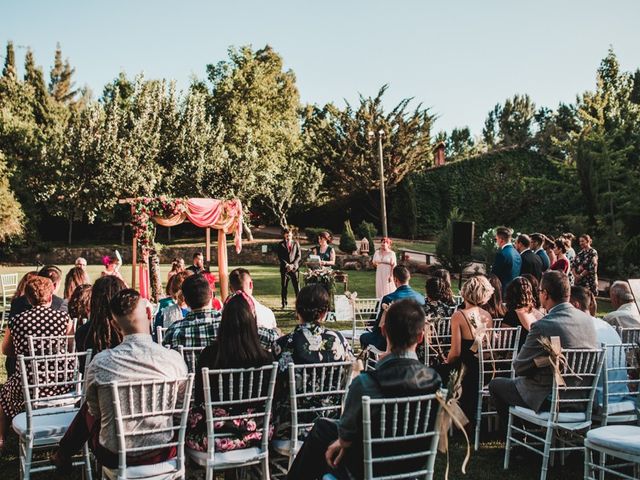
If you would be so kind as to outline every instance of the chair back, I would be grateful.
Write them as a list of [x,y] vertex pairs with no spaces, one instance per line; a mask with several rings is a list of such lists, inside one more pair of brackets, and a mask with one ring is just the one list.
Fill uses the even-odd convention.
[[165,332],[166,332],[167,328],[161,326],[157,326],[159,327],[156,327],[156,342],[161,345],[162,345],[163,341],[163,337]]
[[364,370],[367,371],[374,371],[381,356],[384,352],[378,349],[372,345],[367,346],[367,353],[365,361]]
[[377,298],[360,298],[356,297],[353,301],[354,319],[365,323],[375,321],[381,307],[381,299]]
[[91,360],[91,350],[84,352],[56,353],[52,355],[42,355],[30,356],[18,355],[17,360],[21,379],[26,417],[27,436],[31,434],[36,421],[36,417],[58,413],[62,410],[77,411],[83,396],[83,379],[80,370],[80,359]]
[[17,272],[12,274],[4,274],[0,275],[0,289],[2,296],[0,299],[0,331],[4,331],[5,324],[9,314],[12,298],[16,291],[18,283],[18,276]]
[[181,345],[176,348],[183,358],[187,367],[189,373],[195,373],[198,358],[204,347],[186,347]]
[[173,447],[177,450],[175,471],[184,473],[184,446],[190,399],[194,375],[190,373],[187,377],[168,380],[145,380],[133,382],[113,382],[102,386],[114,408],[115,426],[118,448],[118,478],[127,478],[127,455],[138,455],[152,450]]
[[334,362],[332,363],[324,363],[296,365],[292,363],[288,365],[291,419],[291,451],[296,452],[299,444],[306,436],[313,426],[316,419],[321,418],[338,419],[341,414],[344,401],[348,387],[351,381],[353,362]]
[[[601,413],[603,426],[612,421],[619,423],[638,420],[638,408],[640,381],[638,374],[640,366],[640,348],[635,344],[628,343],[626,344],[603,344],[605,351],[604,365],[602,375],[603,379],[599,384],[597,399],[599,404],[595,410]],[[600,385],[602,385],[602,391],[600,394]]]
[[560,372],[564,381],[565,385],[558,385],[554,376],[553,380],[551,404],[549,419],[549,423],[557,423],[561,411],[568,411],[585,413],[586,421],[590,423],[592,416],[592,409],[598,378],[601,372],[604,360],[604,349],[563,349],[562,352],[567,362],[560,366]]
[[446,358],[451,347],[451,317],[436,318],[426,323],[426,331],[424,337],[424,345],[425,353],[424,358],[427,366],[438,363],[439,358],[442,362]]
[[366,395],[362,399],[363,421],[364,478],[368,480],[376,478],[432,478],[437,450],[439,435],[435,420],[440,407],[435,394],[411,397],[372,399]]
[[484,333],[480,335],[476,338],[476,343],[478,347],[479,369],[479,392],[486,392],[490,381],[494,378],[501,377],[514,377],[515,373],[512,367],[513,360],[517,355],[521,327],[514,328],[492,328],[484,330]]
[[29,356],[37,356],[54,355],[60,353],[74,353],[76,350],[75,336],[71,335],[64,335],[62,336],[29,336],[27,337]]
[[495,329],[499,328],[502,328],[503,318],[495,318],[491,321],[493,322],[493,327],[491,327]]
[[620,335],[623,344],[631,343],[635,344],[640,343],[640,328],[629,328],[619,327],[618,332]]
[[242,369],[216,369],[202,368],[205,403],[204,401],[207,430],[208,449],[207,454],[207,462],[211,465],[215,464],[215,450],[216,442],[221,442],[230,435],[216,426],[235,421],[255,421],[255,429],[252,434],[260,439],[260,450],[264,453],[268,452],[271,412],[278,364],[274,363],[261,367]]

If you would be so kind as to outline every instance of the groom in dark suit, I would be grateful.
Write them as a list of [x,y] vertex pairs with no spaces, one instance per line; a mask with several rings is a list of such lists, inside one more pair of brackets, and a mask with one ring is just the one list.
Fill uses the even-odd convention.
[[496,243],[498,246],[498,250],[491,272],[497,276],[501,281],[503,292],[504,292],[508,284],[515,278],[520,275],[521,266],[522,260],[519,254],[511,242],[512,236],[512,229],[505,227],[498,227],[496,230]]
[[280,267],[281,283],[281,293],[282,309],[286,308],[287,304],[287,293],[289,280],[291,281],[296,297],[299,291],[298,278],[298,272],[301,255],[300,247],[299,243],[293,240],[293,233],[288,229],[283,230],[283,240],[277,244],[277,253]]

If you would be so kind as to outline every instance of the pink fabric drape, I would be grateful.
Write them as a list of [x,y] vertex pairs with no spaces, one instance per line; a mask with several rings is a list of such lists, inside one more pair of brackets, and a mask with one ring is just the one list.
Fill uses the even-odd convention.
[[146,299],[150,299],[150,288],[149,273],[146,264],[142,263],[138,265],[139,281],[139,290],[141,297]]

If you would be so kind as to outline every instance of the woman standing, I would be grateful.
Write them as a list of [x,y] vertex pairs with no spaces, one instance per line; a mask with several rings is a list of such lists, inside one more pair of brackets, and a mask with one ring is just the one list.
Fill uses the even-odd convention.
[[397,265],[396,254],[391,248],[392,240],[387,237],[382,237],[380,249],[375,252],[372,262],[376,269],[376,298],[381,298],[395,290],[392,274],[393,268]]
[[565,274],[569,273],[570,264],[568,259],[566,255],[566,244],[565,239],[559,238],[554,241],[554,246],[553,251],[556,257],[556,261],[552,263],[550,269],[560,271]]
[[586,288],[596,295],[598,291],[598,279],[597,275],[598,265],[598,252],[591,246],[592,242],[591,236],[584,234],[579,237],[580,250],[573,263],[572,270],[575,280],[575,284]]
[[335,266],[335,250],[330,245],[332,238],[331,234],[326,231],[319,233],[318,240],[318,244],[313,250],[313,254],[320,256],[320,266]]
[[106,269],[101,273],[101,277],[113,276],[119,279],[124,282],[121,274],[119,270],[121,262],[119,255],[114,254],[110,255],[103,256],[102,262]]

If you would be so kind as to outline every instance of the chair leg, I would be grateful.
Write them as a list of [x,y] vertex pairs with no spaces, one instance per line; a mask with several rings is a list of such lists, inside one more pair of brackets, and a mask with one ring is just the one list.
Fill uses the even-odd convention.
[[591,450],[587,447],[585,448],[584,461],[584,469],[583,474],[584,480],[589,480],[591,477],[590,472],[590,468],[589,464],[591,459]]
[[476,414],[475,438],[474,441],[474,450],[477,451],[479,447],[479,440],[481,427],[482,417],[482,407],[483,397],[482,392],[480,392],[478,402],[478,406]]
[[264,459],[262,461],[262,480],[269,480],[270,478],[269,465],[269,458],[267,454]]
[[83,450],[84,463],[85,463],[84,467],[85,471],[85,479],[88,480],[93,480],[92,477],[92,472],[91,457],[88,445],[88,443],[85,443]]
[[554,437],[553,432],[554,434],[553,428],[547,427],[547,430],[543,449],[544,449],[541,469],[540,480],[546,480],[549,463],[550,450],[552,442]]
[[509,412],[508,420],[508,424],[505,449],[504,463],[503,467],[505,470],[509,468],[510,453],[511,445],[511,438],[512,430],[513,416]]
[[23,455],[23,480],[30,480],[30,473],[32,461],[33,451],[33,439],[27,438],[23,446],[24,450],[20,453]]

